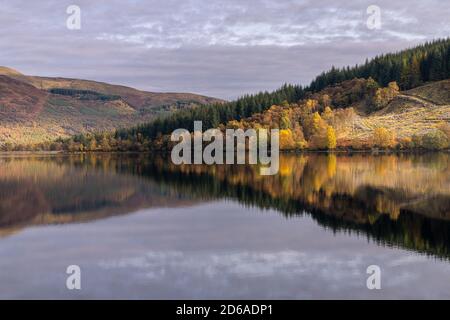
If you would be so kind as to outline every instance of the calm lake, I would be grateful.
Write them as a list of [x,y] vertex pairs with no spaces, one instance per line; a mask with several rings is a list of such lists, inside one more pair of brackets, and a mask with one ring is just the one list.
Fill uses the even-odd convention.
[[[204,166],[200,165],[174,166],[168,159],[151,158],[147,155],[112,155],[0,156],[0,298],[52,298],[71,299],[94,298],[166,299],[225,298],[239,299],[382,298],[450,298],[450,156],[447,152],[421,155],[281,155],[279,175],[262,177],[257,166],[235,165]],[[66,284],[68,265],[78,265],[81,269],[81,290],[67,290]],[[366,285],[369,265],[378,265],[381,270],[381,290],[369,290]]]

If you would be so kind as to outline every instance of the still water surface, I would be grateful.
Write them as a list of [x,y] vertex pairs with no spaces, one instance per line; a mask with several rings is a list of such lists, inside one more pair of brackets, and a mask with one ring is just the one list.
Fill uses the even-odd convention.
[[[450,156],[444,153],[422,155],[345,156],[327,155],[282,155],[279,175],[262,177],[256,166],[173,166],[168,160],[140,155],[0,156],[0,298],[56,298],[69,299],[92,298],[254,298],[307,298],[450,298]],[[66,290],[66,267],[73,264],[81,266],[82,290]],[[366,268],[374,264],[380,266],[382,273],[381,290],[368,290]]]

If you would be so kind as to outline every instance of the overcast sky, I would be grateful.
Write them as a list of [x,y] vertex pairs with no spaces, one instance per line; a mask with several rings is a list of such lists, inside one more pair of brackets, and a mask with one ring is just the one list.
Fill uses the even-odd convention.
[[[0,0],[0,65],[12,67],[26,74],[69,77],[91,79],[127,85],[150,91],[192,92],[229,99],[261,90],[273,90],[285,82],[308,84],[315,75],[331,67],[360,63],[367,57],[408,47],[425,41],[450,36],[450,6],[448,0],[380,0],[376,1],[296,0],[182,0],[127,0],[104,0],[36,1]],[[81,30],[69,30],[66,25],[68,5],[77,4],[81,10]],[[369,29],[366,23],[369,16],[366,11],[369,5],[377,5],[381,10],[381,29]]]

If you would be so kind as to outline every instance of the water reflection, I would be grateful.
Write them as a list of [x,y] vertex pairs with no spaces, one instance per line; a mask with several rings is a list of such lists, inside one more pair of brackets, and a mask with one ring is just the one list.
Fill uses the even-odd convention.
[[188,206],[218,199],[233,199],[245,205],[265,209],[275,209],[287,217],[309,214],[319,224],[334,232],[341,231],[363,234],[381,244],[406,248],[443,258],[450,257],[450,184],[449,155],[445,153],[419,155],[355,155],[351,156],[310,154],[302,155],[283,155],[280,160],[280,173],[275,176],[260,176],[258,166],[208,166],[198,165],[174,166],[166,159],[141,155],[116,155],[108,154],[94,155],[27,157],[0,157],[0,236],[7,236],[31,225],[83,222],[131,212],[141,208]]

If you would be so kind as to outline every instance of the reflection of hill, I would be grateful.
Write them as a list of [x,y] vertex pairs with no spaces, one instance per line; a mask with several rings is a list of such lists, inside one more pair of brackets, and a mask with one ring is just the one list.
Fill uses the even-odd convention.
[[201,201],[228,198],[234,199],[245,205],[276,209],[289,217],[308,213],[320,224],[334,231],[342,230],[360,233],[380,243],[399,246],[442,257],[450,257],[450,157],[448,153],[420,155],[392,155],[374,156],[364,155],[344,156],[311,154],[305,155],[283,155],[280,161],[280,174],[273,176],[260,176],[257,166],[210,166],[196,165],[176,166],[166,159],[158,158],[151,160],[146,156],[101,155],[48,157],[0,158],[0,236],[10,235],[26,225],[82,222],[130,212],[140,208],[187,205]]
[[8,158],[0,158],[0,235],[6,235],[26,225],[63,223],[87,221],[130,212],[141,208],[190,204],[189,200],[169,189],[164,190],[147,179],[142,179],[138,176],[126,173],[139,171],[139,161],[124,158],[98,157],[82,157]]

